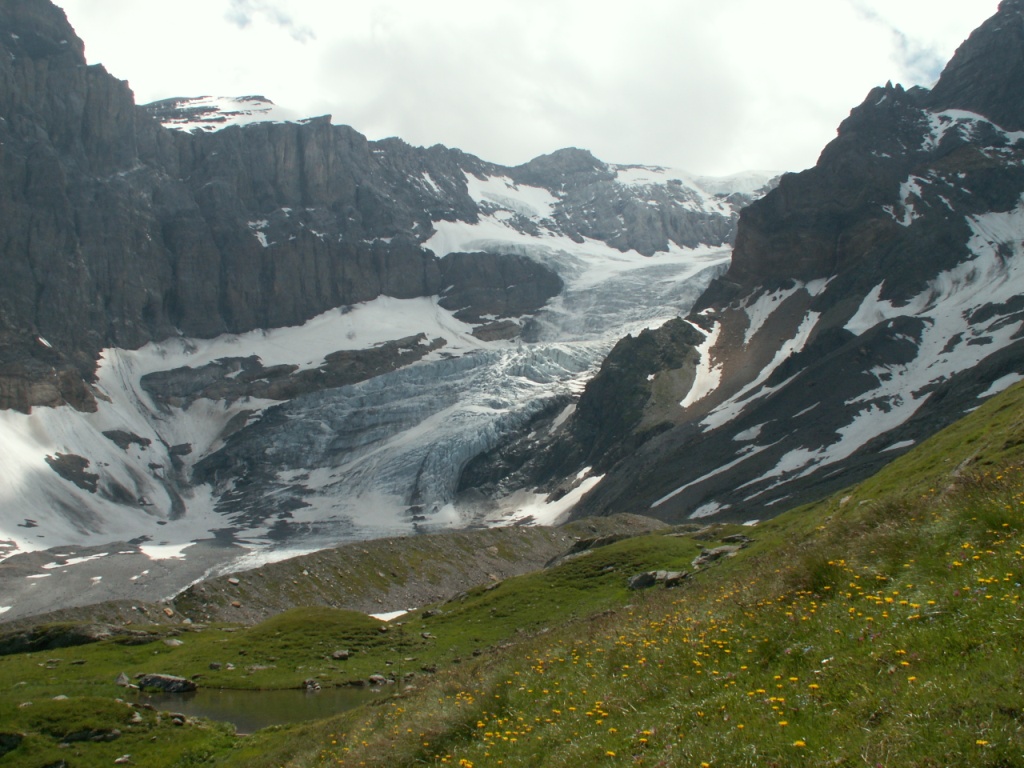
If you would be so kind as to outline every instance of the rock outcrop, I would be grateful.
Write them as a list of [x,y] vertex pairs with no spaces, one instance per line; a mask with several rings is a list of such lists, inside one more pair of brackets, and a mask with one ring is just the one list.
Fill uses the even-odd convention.
[[[1024,78],[1024,2],[1003,0],[996,15],[980,27],[958,51],[932,91],[890,84],[872,90],[841,126],[813,169],[783,176],[776,189],[741,212],[732,263],[699,300],[686,322],[697,335],[687,352],[698,359],[693,376],[652,432],[650,419],[626,419],[596,456],[577,451],[578,437],[599,413],[608,424],[633,411],[630,399],[597,377],[586,389],[573,416],[547,438],[563,478],[592,468],[604,478],[574,509],[581,516],[627,511],[649,514],[674,522],[693,517],[742,522],[764,518],[856,482],[1024,375],[1024,136],[1019,91]],[[519,483],[558,493],[558,480],[528,460],[503,466]],[[627,358],[643,353],[644,339],[625,340],[615,354]],[[674,362],[647,371],[655,385],[679,366]],[[500,492],[504,482],[490,478],[490,487]]]
[[[397,139],[372,142],[348,126],[332,125],[329,115],[292,123],[264,122],[188,132],[165,129],[195,107],[177,99],[137,108],[128,85],[84,60],[83,45],[59,10],[46,0],[13,0],[0,8],[0,144],[0,195],[6,232],[0,248],[6,279],[0,287],[0,407],[26,410],[35,405],[93,407],[89,386],[99,351],[108,346],[131,348],[180,333],[197,338],[298,324],[324,311],[385,295],[400,298],[436,295],[454,283],[452,271],[471,269],[462,293],[449,299],[482,301],[458,307],[473,315],[520,315],[558,290],[552,276],[522,272],[525,265],[460,257],[445,264],[422,247],[439,221],[473,221],[492,204],[470,196],[468,178],[502,177],[558,192],[559,204],[550,225],[576,239],[591,238],[647,254],[675,245],[728,242],[735,228],[735,213],[726,203],[703,212],[691,204],[700,193],[680,184],[645,187],[642,196],[615,182],[616,169],[579,150],[564,150],[515,168],[503,168],[453,149],[412,147]],[[512,266],[521,277],[517,290],[499,297]],[[520,215],[518,225],[531,232],[537,224]]]
[[140,676],[137,681],[138,687],[142,690],[159,690],[168,693],[180,693],[191,692],[197,690],[197,684],[192,680],[178,676],[163,674],[152,673]]

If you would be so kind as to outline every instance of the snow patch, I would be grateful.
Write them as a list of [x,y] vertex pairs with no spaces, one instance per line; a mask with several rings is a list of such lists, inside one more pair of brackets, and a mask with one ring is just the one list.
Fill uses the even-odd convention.
[[899,194],[900,206],[902,210],[902,216],[897,216],[895,206],[882,206],[884,210],[903,227],[908,227],[921,216],[914,207],[914,199],[922,200],[923,196],[922,184],[930,183],[921,177],[911,176],[908,180],[902,183]]
[[42,568],[49,570],[68,567],[72,567],[84,563],[97,560],[106,556],[110,553],[99,553],[94,555],[81,557],[72,557],[67,559],[63,562],[51,562],[43,565]]
[[766,423],[762,423],[734,435],[732,440],[739,442],[747,442],[755,440],[759,437]]
[[386,622],[388,622],[407,614],[411,609],[404,610],[399,610],[388,612],[373,614],[369,614],[370,617]]
[[986,391],[978,395],[978,399],[985,399],[1001,392],[1007,389],[1014,384],[1024,380],[1024,375],[1017,373],[1012,373],[1004,376],[994,381]]
[[752,402],[765,396],[782,386],[781,384],[773,388],[766,387],[756,391],[772,374],[779,365],[803,349],[820,317],[820,313],[808,312],[804,317],[794,336],[781,345],[768,365],[760,371],[757,377],[723,403],[717,406],[701,423],[704,429],[717,428],[734,419]]
[[471,174],[465,174],[469,196],[479,205],[495,205],[502,209],[530,218],[542,220],[551,218],[558,200],[547,189],[525,185],[519,185],[507,177],[486,177],[481,179]]
[[764,293],[757,296],[757,298],[744,304],[743,308],[749,319],[743,342],[744,346],[748,345],[753,338],[773,313],[790,297],[802,289],[803,285],[796,286],[770,293]]
[[680,403],[681,408],[686,408],[698,402],[717,388],[720,383],[722,371],[722,365],[712,366],[711,352],[723,328],[720,323],[716,323],[713,330],[705,335],[705,339],[696,349],[700,356],[694,381],[687,395]]
[[894,443],[882,450],[882,452],[896,451],[911,447],[916,444],[916,440],[906,440]]
[[652,503],[650,508],[655,509],[684,491],[689,488],[730,470],[754,456],[765,450],[771,446],[752,446],[743,449],[736,459],[694,480],[679,487]]
[[521,490],[514,493],[501,502],[502,511],[488,516],[484,521],[486,525],[497,526],[516,525],[526,523],[544,526],[554,526],[564,522],[571,508],[588,492],[600,482],[604,475],[585,478],[574,488],[558,500],[548,501],[548,495]]
[[960,109],[951,109],[927,114],[930,125],[930,133],[925,136],[922,148],[927,151],[933,151],[939,147],[947,134],[952,131],[958,131],[966,141],[971,141],[976,133],[980,124],[985,124],[1002,134],[1008,143],[1012,145],[1018,141],[1024,140],[1024,131],[1009,131],[992,122],[979,114]]
[[258,241],[263,248],[268,248],[270,245],[266,234],[264,230],[269,226],[269,221],[264,219],[265,220],[251,221],[247,223],[248,226],[253,232]]
[[240,126],[260,122],[299,122],[299,114],[283,108],[260,96],[230,97],[216,96],[176,99],[172,108],[179,111],[179,116],[161,118],[161,122],[165,127],[186,132],[196,131],[213,132],[232,126]]
[[689,515],[689,519],[699,519],[711,516],[729,508],[729,505],[724,505],[718,502],[712,501],[700,506]]
[[182,544],[142,544],[139,548],[141,552],[154,561],[176,559],[176,560],[185,559],[184,551],[194,543],[190,541]]

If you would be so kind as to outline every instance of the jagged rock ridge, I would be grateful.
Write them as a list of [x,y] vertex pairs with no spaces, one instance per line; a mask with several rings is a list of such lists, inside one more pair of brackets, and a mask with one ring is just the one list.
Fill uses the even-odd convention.
[[[631,510],[671,521],[700,516],[740,521],[760,519],[853,483],[977,405],[979,400],[1024,377],[1024,202],[1024,138],[1017,84],[1024,78],[1024,3],[1008,0],[956,53],[933,90],[888,85],[874,89],[850,115],[812,169],[783,177],[776,189],[742,211],[731,267],[708,288],[687,320],[702,339],[689,348],[701,358],[689,392],[667,411],[653,394],[658,380],[678,376],[669,364],[635,385],[631,398],[646,401],[645,418],[624,436],[608,431],[619,450],[601,482],[575,509],[576,516]],[[509,464],[496,454],[474,465],[474,482],[511,486],[532,481],[557,494],[561,483],[533,465],[509,476]],[[541,440],[523,438],[533,451],[577,458],[561,468],[562,476],[585,467],[585,443],[573,419]],[[582,396],[578,411],[611,411],[620,399],[603,393],[597,378]],[[526,448],[504,447],[505,457]]]
[[[444,288],[434,257],[422,247],[438,221],[473,221],[489,207],[471,198],[466,178],[501,177],[564,192],[550,225],[574,238],[594,238],[649,254],[670,244],[726,243],[734,232],[732,208],[695,211],[696,190],[673,186],[654,207],[614,182],[615,170],[590,156],[581,170],[575,149],[505,169],[447,147],[415,148],[395,139],[371,142],[348,126],[332,125],[328,116],[295,123],[261,122],[208,133],[164,130],[152,114],[173,122],[174,110],[165,103],[138,109],[127,84],[84,62],[83,46],[57,8],[42,0],[15,0],[0,9],[0,21],[8,32],[0,42],[0,139],[4,143],[2,187],[6,233],[2,254],[9,278],[0,289],[0,328],[10,340],[2,348],[5,382],[0,408],[58,403],[69,385],[40,395],[29,386],[47,378],[47,371],[78,371],[88,382],[100,350],[108,346],[131,348],[179,333],[202,337],[298,324],[328,309],[385,295],[401,298],[434,295]],[[88,408],[87,398],[77,392],[63,399]],[[36,337],[46,339],[52,352],[41,352]]]
[[[343,540],[497,521],[492,509],[466,516],[452,505],[463,466],[542,414],[562,413],[616,339],[683,313],[727,260],[739,209],[773,183],[694,178],[674,169],[609,164],[578,148],[563,149],[516,167],[499,166],[444,146],[413,147],[397,139],[372,142],[326,115],[289,123],[260,96],[233,100],[176,100],[138,107],[127,84],[85,61],[82,46],[60,11],[46,0],[11,0],[0,12],[0,200],[5,216],[0,256],[7,270],[0,294],[0,459],[13,492],[0,498],[0,553],[63,544],[102,545],[124,539],[156,558],[177,558],[198,537],[186,558],[235,557],[242,546],[286,547],[300,537],[319,546]],[[556,513],[526,506],[515,509],[518,522]]]

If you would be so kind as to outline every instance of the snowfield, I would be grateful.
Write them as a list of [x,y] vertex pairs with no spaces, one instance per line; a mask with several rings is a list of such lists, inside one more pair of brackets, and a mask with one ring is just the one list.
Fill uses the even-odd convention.
[[[575,242],[544,227],[557,200],[546,190],[513,183],[504,177],[466,180],[483,213],[477,223],[439,221],[426,246],[438,256],[461,251],[517,252],[543,263],[560,274],[566,289],[531,320],[534,341],[482,341],[432,297],[404,300],[386,298],[326,312],[302,325],[205,339],[173,338],[135,350],[105,349],[97,373],[98,412],[37,408],[30,414],[0,411],[0,555],[7,557],[58,547],[66,557],[49,559],[66,584],[77,583],[90,602],[109,596],[165,597],[210,572],[278,559],[348,541],[451,527],[557,522],[600,477],[581,477],[575,490],[554,504],[532,493],[513,494],[499,508],[462,509],[455,498],[458,478],[467,461],[521,427],[556,398],[579,393],[617,339],[685,313],[714,276],[727,266],[731,251],[722,248],[674,249],[651,257],[616,250],[599,241]],[[332,351],[362,349],[422,333],[445,344],[411,365],[364,382],[279,403],[267,400],[197,401],[171,406],[154,402],[140,383],[146,374],[256,355],[264,366],[295,365],[300,371],[318,368]],[[270,417],[280,421],[256,456],[243,462],[261,495],[248,497],[232,478],[214,485],[188,483],[195,464],[223,449],[241,418],[255,431]],[[15,613],[39,600],[38,580],[24,581],[17,601],[0,593],[0,604],[13,604]],[[526,236],[511,225],[510,213],[532,218],[542,231],[539,237]],[[285,512],[273,506],[277,498],[289,500]],[[264,234],[259,222],[253,222],[254,235]]]

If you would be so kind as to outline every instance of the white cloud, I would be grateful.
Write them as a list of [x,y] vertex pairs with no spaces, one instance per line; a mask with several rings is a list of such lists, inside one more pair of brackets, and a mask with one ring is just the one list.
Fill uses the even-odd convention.
[[291,16],[273,3],[262,0],[230,0],[230,6],[226,14],[226,19],[241,29],[249,28],[258,17],[263,17],[268,21],[286,31],[297,42],[304,43],[315,39],[315,35],[309,27],[297,24]]
[[600,4],[578,0],[435,0],[430,3],[370,0],[355,4],[310,0],[147,0],[58,0],[86,43],[88,59],[129,80],[140,102],[175,96],[264,94],[282,106],[306,115],[329,114],[373,138],[397,135],[414,144],[455,146],[494,162],[516,164],[567,145],[583,146],[609,162],[661,163],[704,173],[724,173],[747,168],[798,169],[810,166],[850,109],[860,103],[871,87],[888,81],[927,85],[969,32],[997,9],[998,0],[775,0],[634,0],[630,3]]

